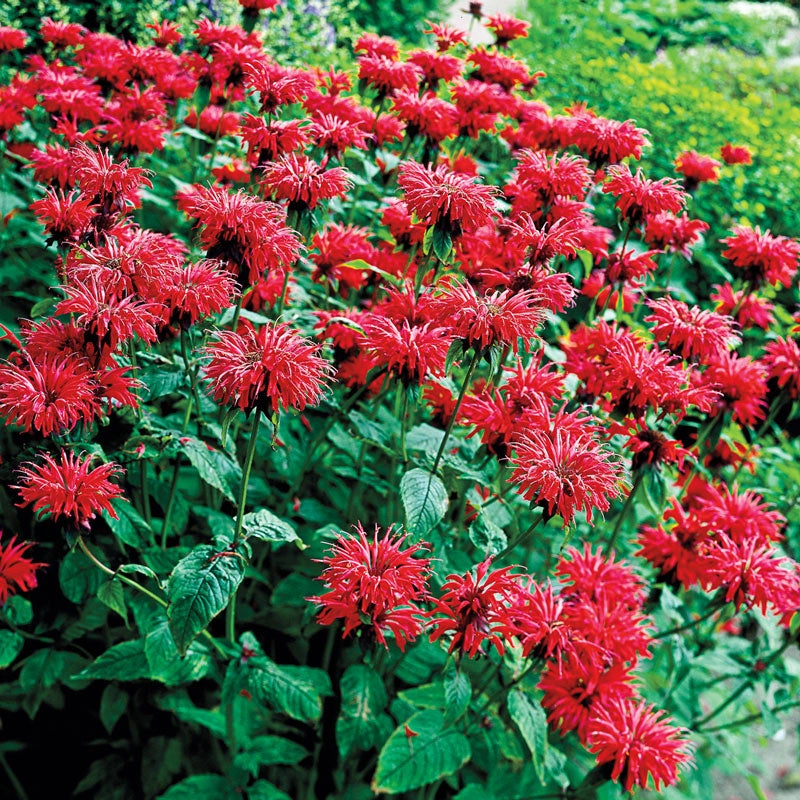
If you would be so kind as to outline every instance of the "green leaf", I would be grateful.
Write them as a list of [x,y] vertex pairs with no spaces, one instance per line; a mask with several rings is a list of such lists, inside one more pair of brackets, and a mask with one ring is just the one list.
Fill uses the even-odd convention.
[[35,319],[39,317],[47,315],[51,308],[56,304],[57,300],[53,297],[49,297],[41,300],[34,304],[30,312],[30,318]]
[[107,512],[103,512],[103,517],[116,537],[125,544],[135,548],[141,548],[145,540],[141,534],[150,534],[150,528],[145,520],[130,503],[121,499],[114,499],[111,503],[117,516],[116,520]]
[[474,546],[485,556],[490,556],[495,555],[502,551],[508,543],[506,535],[502,528],[489,519],[484,514],[479,514],[469,529],[469,537]]
[[21,650],[24,643],[24,638],[14,631],[2,630],[0,633],[0,668],[8,667],[15,659]]
[[129,697],[128,693],[113,683],[109,683],[104,690],[101,699],[99,715],[102,723],[107,732],[110,734],[118,721],[127,708]]
[[182,437],[183,451],[190,462],[204,481],[221,492],[229,500],[236,502],[236,491],[242,479],[241,467],[224,451],[211,449],[202,441],[193,437]]
[[234,762],[236,766],[249,772],[253,777],[257,776],[261,767],[279,764],[290,765],[295,764],[305,758],[308,752],[305,748],[293,741],[277,736],[266,735],[253,738],[248,744],[244,751],[236,756]]
[[531,753],[535,771],[540,781],[544,784],[544,769],[547,753],[547,722],[546,713],[539,703],[533,700],[520,690],[514,690],[509,693],[507,702],[509,715],[519,729]]
[[184,384],[186,377],[184,367],[176,364],[165,364],[160,366],[146,367],[138,371],[137,378],[147,387],[147,396],[143,399],[151,401],[165,395],[170,394]]
[[167,592],[170,603],[167,612],[171,631],[180,655],[184,655],[193,639],[206,627],[211,620],[224,609],[241,582],[244,574],[244,562],[236,554],[218,553],[212,545],[199,545],[177,564],[170,577]]
[[445,776],[454,775],[469,758],[471,754],[469,742],[464,735],[453,728],[444,728],[444,716],[436,710],[426,710],[415,714],[393,732],[381,751],[372,784],[373,791],[377,793],[398,793],[418,788]]
[[17,626],[23,626],[29,624],[33,619],[33,610],[31,602],[20,595],[14,595],[7,600],[4,606],[0,609],[10,623]]
[[223,776],[212,774],[201,774],[188,777],[158,796],[157,800],[212,800],[241,800],[241,795],[233,785]]
[[123,574],[139,574],[154,579],[157,584],[159,589],[163,588],[162,584],[156,572],[146,566],[138,564],[126,564],[117,568],[117,572]]
[[461,717],[466,711],[469,706],[472,694],[470,683],[468,676],[457,668],[456,663],[450,663],[444,673],[445,715],[446,722],[453,722]]
[[432,248],[434,235],[434,227],[429,227],[425,232],[423,237],[422,246],[423,254],[427,256],[430,252]]
[[99,587],[97,594],[98,599],[105,605],[120,615],[128,625],[127,611],[122,584],[113,578]]
[[208,674],[212,666],[212,662],[207,652],[195,641],[190,645],[185,656],[181,659],[176,646],[166,616],[162,616],[160,620],[147,634],[144,647],[151,677],[169,686],[173,686],[201,679]]
[[431,247],[435,255],[441,262],[446,263],[451,253],[453,245],[452,237],[449,230],[439,226],[434,226],[431,241]]
[[176,694],[172,693],[159,698],[157,702],[159,707],[176,715],[178,719],[189,724],[200,725],[208,730],[221,740],[226,739],[226,722],[224,714],[217,711],[213,711],[196,707],[186,695],[182,693]]
[[281,791],[271,783],[263,779],[257,781],[247,789],[247,796],[248,800],[291,800],[290,796]]
[[[265,656],[248,659],[250,691],[258,701],[271,705],[294,719],[309,722],[318,720],[322,712],[322,701],[321,694],[314,682],[308,678],[312,668],[278,665]],[[327,675],[318,670],[314,670],[326,679]]]
[[88,597],[97,593],[103,579],[96,566],[82,552],[74,551],[67,554],[62,561],[59,570],[59,582],[63,593],[67,599],[76,604],[81,603]]
[[448,497],[446,489],[442,481],[437,476],[418,468],[413,468],[404,474],[400,483],[400,493],[406,516],[406,528],[419,536],[424,536],[443,518],[448,506]]
[[109,648],[79,674],[80,678],[114,680],[134,680],[150,677],[150,669],[145,655],[143,638],[119,643]]
[[391,731],[391,722],[384,712],[388,700],[383,681],[374,670],[362,664],[354,664],[347,669],[341,679],[340,690],[342,701],[340,714],[336,723],[336,738],[341,758],[345,759],[354,747],[360,750],[368,750],[379,743],[387,723]]
[[258,511],[247,513],[243,519],[243,529],[246,537],[253,537],[263,541],[276,543],[295,542],[303,549],[305,546],[293,526],[283,520],[267,509],[259,509]]

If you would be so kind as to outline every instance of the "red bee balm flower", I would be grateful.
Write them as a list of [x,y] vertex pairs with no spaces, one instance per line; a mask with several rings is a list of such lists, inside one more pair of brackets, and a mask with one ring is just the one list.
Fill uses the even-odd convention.
[[631,224],[637,224],[650,215],[665,211],[669,211],[676,214],[682,210],[687,197],[675,180],[668,178],[657,180],[645,179],[640,168],[634,176],[627,165],[624,164],[608,168],[609,179],[603,187],[603,192],[611,194],[617,198],[616,205],[623,217]]
[[398,183],[403,190],[406,204],[427,226],[439,225],[453,236],[460,236],[463,231],[473,231],[489,221],[495,214],[493,199],[495,191],[493,187],[478,184],[469,176],[454,172],[442,164],[433,169],[409,160],[399,167]]
[[514,576],[509,574],[512,566],[490,571],[491,559],[487,559],[476,567],[475,574],[468,572],[462,575],[449,575],[442,588],[443,595],[436,600],[432,615],[440,614],[444,617],[432,620],[433,630],[430,639],[434,642],[446,634],[452,634],[449,651],[459,650],[472,658],[481,651],[485,642],[492,644],[501,655],[504,651],[504,641],[511,644],[515,632],[510,605],[521,591]]
[[472,284],[443,282],[443,292],[430,298],[427,309],[432,319],[449,330],[455,337],[463,339],[476,348],[486,348],[497,342],[510,345],[516,353],[518,349],[518,339],[522,338],[524,350],[529,351],[531,340],[537,339],[536,330],[545,318],[545,310],[537,304],[537,295],[529,291],[522,291],[514,294],[509,291],[499,292],[478,296]]
[[416,557],[426,547],[422,544],[411,544],[403,549],[406,537],[394,535],[391,526],[381,538],[377,524],[372,538],[368,538],[361,524],[357,522],[354,535],[340,534],[331,549],[331,554],[321,560],[326,566],[320,578],[330,590],[318,597],[308,598],[322,606],[317,619],[320,624],[331,625],[338,619],[344,620],[343,638],[368,620],[377,640],[386,647],[386,630],[391,632],[401,650],[420,633],[422,626],[419,618],[424,614],[417,604],[427,598],[430,559]]
[[20,484],[12,487],[18,490],[23,500],[20,507],[33,504],[33,510],[40,515],[49,515],[54,521],[63,520],[71,523],[73,527],[89,529],[89,522],[100,512],[106,512],[116,520],[117,516],[110,501],[123,495],[121,489],[108,479],[124,471],[116,463],[104,463],[90,470],[92,457],[84,454],[78,455],[62,450],[58,461],[46,452],[42,456],[43,463],[28,462],[19,468]]
[[718,182],[721,163],[711,157],[699,155],[696,151],[689,150],[679,154],[675,160],[675,170],[683,175],[685,188],[690,191],[697,187],[702,182]]
[[632,791],[634,784],[647,789],[648,778],[652,778],[656,791],[660,790],[661,784],[670,785],[678,781],[677,771],[680,766],[691,761],[692,744],[685,738],[686,731],[671,724],[671,719],[644,702],[631,699],[618,699],[595,707],[588,731],[589,750],[596,755],[598,764],[612,764],[611,779],[616,782],[621,781],[626,791]]
[[10,597],[18,591],[29,591],[37,586],[36,570],[47,565],[43,563],[36,563],[23,556],[26,551],[33,543],[16,543],[16,537],[12,537],[9,543],[4,547],[0,543],[0,609]]
[[741,225],[733,228],[730,236],[721,241],[728,248],[722,253],[723,257],[732,261],[735,266],[744,270],[746,278],[756,287],[766,283],[789,287],[797,271],[800,254],[800,242],[784,236],[774,236],[768,231],[762,233],[760,229]]
[[281,157],[279,161],[267,165],[264,169],[262,182],[277,199],[284,199],[288,201],[290,210],[298,210],[313,209],[322,200],[345,196],[351,184],[348,172],[339,166],[326,170],[305,155],[289,154]]
[[608,511],[610,499],[620,495],[621,467],[613,453],[605,450],[593,438],[585,421],[575,416],[559,414],[545,427],[531,427],[521,435],[515,443],[516,454],[510,461],[515,467],[511,480],[519,485],[525,498],[545,507],[550,517],[557,513],[562,517],[565,528],[570,525],[577,511],[585,511],[587,519],[590,523],[593,510]]
[[752,156],[748,148],[743,146],[738,146],[727,143],[720,148],[720,155],[725,163],[729,165],[744,164],[752,164]]
[[291,407],[301,410],[308,404],[317,404],[323,393],[330,366],[325,360],[317,355],[319,348],[299,335],[284,323],[270,323],[256,331],[250,328],[242,332],[224,331],[217,334],[217,341],[208,346],[205,352],[211,358],[203,371],[211,381],[214,398],[219,402],[231,403],[248,412],[256,407],[265,411]]

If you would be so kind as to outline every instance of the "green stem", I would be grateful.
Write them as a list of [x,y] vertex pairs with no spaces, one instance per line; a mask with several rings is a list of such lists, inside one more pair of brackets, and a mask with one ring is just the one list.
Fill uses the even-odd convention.
[[493,558],[494,561],[499,561],[509,555],[513,550],[530,536],[542,520],[544,517],[544,513],[541,513],[526,530],[520,533],[515,537],[511,541],[502,551]]
[[18,800],[29,800],[29,797],[24,788],[9,764],[5,756],[4,752],[0,749],[0,763],[7,777],[17,796]]
[[715,426],[718,424],[718,417],[713,417],[703,428],[699,430],[697,440],[694,446],[697,450],[697,458],[686,480],[677,495],[677,499],[680,500],[688,489],[694,477],[700,469],[702,461],[701,449],[710,435]]
[[[715,718],[727,708],[752,685],[755,679],[755,675],[751,675],[744,681],[721,703],[704,717],[691,725],[692,729],[696,731],[700,730],[709,722]],[[769,656],[763,664],[763,668],[760,672],[764,672],[798,639],[796,634],[793,636],[789,636],[783,644]]]
[[636,495],[642,483],[642,473],[638,473],[635,478],[633,485],[625,502],[618,516],[610,539],[605,550],[605,558],[609,557],[617,540],[619,534],[631,508]]
[[[731,722],[707,728],[703,731],[707,734],[727,729],[735,728],[752,723],[761,719],[763,715],[763,711],[759,711],[738,719]],[[778,705],[770,710],[774,713],[789,710],[800,706],[800,701],[788,701]]]
[[[236,551],[241,539],[248,487],[257,442],[261,411],[256,409],[253,424],[244,463],[242,483],[240,493],[235,527],[231,550]],[[235,620],[236,592],[234,592],[227,607],[226,616],[226,631],[227,637],[231,642],[235,641]]]
[[276,319],[280,319],[284,309],[286,300],[290,273],[288,267],[285,271],[281,294],[276,314]]
[[435,474],[445,450],[450,435],[456,420],[459,410],[469,386],[473,374],[480,360],[482,352],[481,348],[475,347],[473,356],[469,365],[451,416],[445,431],[445,434],[436,455],[433,466],[431,470],[431,475]]
[[401,453],[403,464],[403,469],[405,469],[408,463],[406,441],[408,422],[408,389],[399,381],[398,388],[402,395],[401,421],[401,434],[400,439],[401,449]]
[[142,459],[139,464],[140,489],[142,496],[142,503],[143,515],[148,526],[151,527],[151,509],[147,476],[147,463],[146,459]]
[[711,607],[706,613],[699,617],[686,623],[668,630],[654,634],[652,638],[657,639],[661,639],[690,629],[700,624],[712,616],[720,611],[723,606],[719,603],[712,603]]
[[[180,468],[180,455],[177,455],[176,461],[170,486],[170,490],[166,507],[164,513],[164,518],[161,531],[161,550],[166,549],[166,544],[171,514],[176,494]],[[194,401],[191,395],[187,399],[186,407],[182,427],[182,433],[186,434]]]
[[[198,434],[201,434],[204,426],[200,393],[197,379],[199,370],[199,365],[195,364],[190,366],[189,352],[191,343],[189,339],[190,335],[188,332],[182,329],[180,338],[181,346],[181,352],[189,378],[196,411]],[[189,418],[185,416],[183,431],[185,434],[188,429]],[[190,349],[194,350],[193,345]]]
[[[754,444],[759,442],[762,436],[766,431],[769,426],[773,423],[778,413],[784,406],[788,398],[787,393],[782,390],[774,401],[770,410],[767,416],[757,431],[753,439]],[[737,466],[731,480],[731,484],[736,479],[745,463],[743,458]]]

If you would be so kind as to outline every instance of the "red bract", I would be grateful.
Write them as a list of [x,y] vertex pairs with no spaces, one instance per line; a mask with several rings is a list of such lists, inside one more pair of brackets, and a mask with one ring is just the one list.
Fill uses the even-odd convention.
[[723,257],[730,259],[735,266],[743,270],[746,278],[751,284],[751,288],[756,288],[766,283],[773,285],[790,286],[797,271],[800,254],[800,242],[784,236],[775,236],[768,231],[762,233],[760,229],[739,225],[731,229],[731,235],[721,241],[728,248],[722,253]]
[[632,791],[635,785],[647,789],[649,779],[658,792],[663,785],[672,785],[678,781],[678,768],[691,763],[692,743],[686,738],[688,731],[674,726],[671,719],[642,700],[614,698],[596,706],[587,730],[588,749],[596,756],[598,765],[612,765],[611,779],[622,784],[626,791]]
[[653,323],[652,331],[656,340],[666,345],[671,350],[685,359],[695,359],[706,362],[735,346],[740,340],[731,318],[696,306],[689,306],[679,301],[668,297],[648,302],[652,312],[644,321]]
[[47,516],[56,521],[64,521],[76,529],[82,528],[89,529],[91,520],[95,518],[98,512],[105,512],[115,519],[117,515],[110,501],[122,496],[122,490],[108,479],[123,473],[122,467],[114,463],[105,463],[91,469],[92,456],[84,454],[75,454],[62,449],[57,459],[44,452],[38,462],[27,462],[18,469],[20,484],[11,487],[17,489],[22,499],[21,508],[33,504],[33,510],[40,516]]
[[377,525],[370,539],[360,524],[354,525],[354,534],[340,534],[331,548],[331,554],[321,560],[326,566],[319,578],[329,590],[318,597],[307,598],[320,606],[318,623],[329,626],[339,619],[344,621],[343,639],[362,624],[370,624],[377,641],[388,647],[385,634],[390,631],[401,650],[421,633],[423,612],[418,604],[428,598],[428,581],[430,573],[430,559],[418,557],[427,547],[422,543],[412,543],[405,547],[406,536],[395,534],[390,526],[382,536]]
[[323,395],[330,368],[329,363],[318,355],[319,348],[299,335],[284,323],[270,323],[257,330],[247,327],[242,332],[222,331],[217,334],[216,340],[205,349],[210,361],[204,367],[205,376],[212,382],[212,393],[217,401],[235,405],[247,412],[257,408],[268,413],[291,407],[301,410],[308,404],[317,404]]
[[655,180],[645,179],[640,168],[634,175],[626,164],[608,168],[609,179],[603,186],[603,192],[608,193],[617,198],[616,205],[623,217],[632,225],[643,221],[647,216],[666,211],[676,214],[682,210],[687,198],[674,179],[666,178]]
[[374,357],[377,366],[385,366],[391,374],[395,375],[406,385],[421,385],[428,376],[442,376],[451,338],[444,328],[431,327],[427,324],[411,326],[407,320],[403,320],[399,325],[388,318],[375,315],[365,325],[365,351]]
[[593,510],[607,511],[610,506],[609,500],[619,496],[622,483],[622,469],[617,457],[594,439],[594,424],[587,418],[578,416],[576,412],[570,415],[560,412],[546,424],[529,427],[520,433],[513,444],[516,453],[510,460],[514,468],[511,480],[518,485],[524,497],[545,509],[548,516],[561,515],[565,528],[571,524],[576,512],[585,511],[587,521],[591,522]]
[[537,338],[536,329],[544,322],[545,312],[537,303],[537,298],[534,293],[526,291],[515,293],[508,291],[496,292],[479,296],[470,283],[454,283],[448,280],[440,284],[440,292],[431,297],[428,307],[432,319],[450,331],[452,336],[462,339],[471,346],[480,349],[499,343],[510,346],[515,353],[518,349],[520,338],[523,342],[523,349],[528,351]]
[[446,165],[430,168],[412,161],[405,161],[399,167],[398,185],[403,189],[406,206],[429,227],[439,225],[456,238],[463,232],[477,229],[495,215],[493,198],[495,193],[493,187],[478,184],[471,177],[449,170]]
[[37,586],[36,571],[48,564],[34,562],[24,555],[29,548],[33,546],[32,542],[16,543],[16,537],[12,536],[9,542],[4,547],[0,541],[0,609],[5,604],[9,597],[19,592],[29,591]]
[[264,185],[275,198],[288,201],[289,210],[302,211],[315,208],[320,201],[345,196],[351,184],[348,172],[343,168],[337,167],[326,170],[313,160],[304,155],[290,154],[282,156],[278,161],[266,165],[261,179]]
[[472,658],[486,652],[485,646],[494,646],[501,655],[504,651],[506,643],[513,644],[514,627],[510,605],[520,591],[516,578],[510,574],[512,567],[490,570],[492,559],[487,559],[476,567],[474,572],[468,572],[462,575],[449,575],[442,588],[442,595],[434,600],[435,605],[431,613],[431,641],[436,641],[444,636],[450,639],[449,652],[457,651]]

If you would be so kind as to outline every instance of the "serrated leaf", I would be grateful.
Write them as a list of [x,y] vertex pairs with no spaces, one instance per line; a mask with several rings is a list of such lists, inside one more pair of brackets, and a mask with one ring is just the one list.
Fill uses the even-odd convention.
[[151,401],[165,395],[170,394],[183,385],[186,379],[184,367],[176,364],[165,364],[165,365],[146,367],[139,370],[137,377],[146,387],[147,396],[142,399]]
[[170,603],[167,612],[171,632],[180,655],[184,655],[193,639],[205,628],[212,619],[224,609],[241,582],[244,574],[244,563],[236,554],[220,553],[210,545],[199,545],[177,564],[170,577],[167,592]]
[[490,520],[484,514],[479,514],[470,527],[469,532],[469,538],[473,545],[485,556],[492,556],[502,551],[507,545],[507,537],[503,529]]
[[340,690],[342,701],[340,713],[336,725],[336,737],[341,759],[346,758],[354,746],[360,750],[368,750],[379,743],[381,734],[387,722],[391,725],[388,716],[384,712],[388,699],[383,681],[374,670],[362,664],[356,664],[348,667],[341,679]]
[[395,730],[386,742],[379,755],[377,768],[372,783],[372,790],[377,793],[396,793],[408,791],[428,784],[442,777],[455,774],[471,755],[470,744],[465,736],[453,728],[446,728],[443,715],[439,711],[425,710],[413,715]]
[[101,697],[100,709],[99,713],[101,722],[108,733],[110,734],[118,721],[127,708],[129,697],[128,693],[113,683],[109,683],[105,688]]
[[189,647],[184,658],[180,657],[169,627],[168,619],[164,616],[150,629],[145,638],[145,654],[150,670],[150,677],[169,686],[174,686],[201,679],[207,675],[213,665],[209,654],[200,648],[199,642],[193,642]]
[[408,530],[420,536],[424,536],[443,518],[448,506],[448,498],[447,491],[442,481],[437,476],[415,467],[404,474],[400,483],[400,493],[406,516],[406,526]]
[[271,706],[297,720],[309,722],[318,720],[322,712],[322,697],[316,685],[303,672],[311,668],[278,665],[265,656],[251,658],[248,662],[250,691],[256,699]]
[[102,575],[95,566],[83,552],[74,551],[67,554],[62,561],[59,570],[59,582],[63,593],[67,599],[74,603],[81,603],[88,597],[96,594],[103,579]]
[[14,631],[2,630],[0,633],[0,668],[4,668],[10,665],[20,652],[24,643],[24,638]]
[[144,649],[144,639],[137,639],[132,641],[121,642],[109,648],[79,674],[80,678],[114,680],[135,680],[149,677],[150,672]]
[[262,779],[257,781],[247,789],[247,796],[248,800],[291,800],[290,796],[283,792],[272,784],[267,781]]
[[243,528],[245,536],[256,538],[260,540],[274,543],[297,542],[301,548],[305,547],[293,526],[267,509],[259,509],[258,511],[247,513],[243,519]]
[[112,579],[99,587],[97,594],[98,599],[105,605],[114,611],[122,617],[127,625],[128,620],[123,589],[120,581]]
[[209,449],[206,444],[200,440],[193,437],[182,437],[183,452],[204,481],[221,492],[229,500],[236,502],[235,493],[242,479],[241,467],[223,450]]
[[225,800],[241,800],[241,794],[224,776],[212,774],[202,774],[188,777],[172,787],[158,797],[157,800],[198,800],[202,799]]
[[518,727],[531,753],[534,767],[540,782],[544,783],[544,770],[547,753],[547,716],[541,705],[533,700],[520,690],[513,690],[509,693],[507,703],[510,717]]
[[472,694],[470,682],[468,676],[457,668],[455,664],[451,663],[444,672],[445,718],[448,723],[454,722],[464,714],[469,706]]
[[179,720],[190,724],[199,725],[207,729],[218,738],[224,740],[226,736],[226,721],[223,713],[196,707],[186,695],[173,693],[159,698],[157,702],[159,707],[176,715]]
[[120,499],[115,499],[110,502],[117,516],[116,520],[107,512],[103,512],[103,517],[116,537],[125,544],[135,548],[141,548],[144,541],[142,534],[150,534],[150,528],[145,520],[130,503]]
[[443,263],[447,262],[452,251],[453,244],[452,237],[449,231],[443,227],[438,226],[434,226],[431,241],[431,248],[438,259]]

